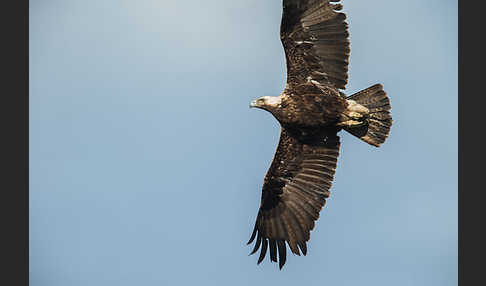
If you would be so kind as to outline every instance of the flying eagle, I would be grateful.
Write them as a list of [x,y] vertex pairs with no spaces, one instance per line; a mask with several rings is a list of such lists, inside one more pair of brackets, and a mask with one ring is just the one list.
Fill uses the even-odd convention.
[[286,262],[287,244],[294,255],[307,254],[306,242],[310,240],[310,234],[329,195],[339,153],[340,141],[337,133],[343,129],[367,143],[377,147],[384,142],[388,135],[392,124],[389,99],[379,83],[348,97],[340,90],[345,88],[348,77],[349,40],[348,27],[345,14],[340,12],[342,4],[335,4],[341,0],[283,0],[283,13],[280,30],[280,36],[285,51],[287,67],[287,84],[280,96],[264,96],[251,102],[250,106],[268,111],[277,119],[281,126],[280,140],[272,163],[264,179],[261,201],[254,229],[248,244],[257,239],[251,255],[261,249],[258,264],[261,263],[269,249],[271,261],[278,262],[280,270]]

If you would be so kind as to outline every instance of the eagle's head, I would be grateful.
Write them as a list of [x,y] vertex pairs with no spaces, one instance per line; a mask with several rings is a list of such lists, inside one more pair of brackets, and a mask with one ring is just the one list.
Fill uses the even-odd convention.
[[282,101],[281,96],[264,96],[250,102],[250,108],[254,108],[252,107],[263,109],[271,112],[272,111],[280,107]]

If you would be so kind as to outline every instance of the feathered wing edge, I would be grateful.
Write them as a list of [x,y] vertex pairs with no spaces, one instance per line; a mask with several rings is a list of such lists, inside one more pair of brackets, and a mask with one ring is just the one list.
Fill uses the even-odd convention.
[[287,63],[287,82],[291,84],[295,82],[304,82],[308,80],[314,80],[323,84],[328,84],[344,90],[348,80],[348,68],[350,49],[348,26],[345,14],[338,11],[342,10],[342,4],[331,4],[341,1],[293,0],[283,0],[284,10],[281,26],[281,39],[285,51]]
[[311,145],[301,144],[287,135],[283,129],[278,147],[270,171],[266,177],[278,181],[284,178],[283,174],[279,174],[279,170],[288,170],[294,174],[286,178],[285,185],[269,181],[264,185],[261,204],[252,234],[248,242],[249,245],[256,239],[254,247],[250,254],[251,255],[261,249],[257,264],[262,263],[268,249],[270,253],[270,260],[278,263],[281,270],[286,261],[286,243],[294,255],[307,254],[307,242],[310,238],[310,232],[313,228],[321,210],[330,194],[329,190],[331,186],[336,167],[340,144],[339,138],[335,133],[322,139],[320,143]]

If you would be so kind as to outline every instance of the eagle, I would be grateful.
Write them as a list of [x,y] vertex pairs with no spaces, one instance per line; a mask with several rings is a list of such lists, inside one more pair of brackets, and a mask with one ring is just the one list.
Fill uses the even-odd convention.
[[263,262],[268,249],[271,262],[278,262],[280,270],[285,265],[287,253],[287,245],[294,255],[307,254],[307,242],[329,194],[336,168],[340,145],[339,131],[344,130],[373,146],[379,147],[388,137],[392,123],[390,102],[381,84],[377,84],[347,97],[343,92],[348,79],[348,64],[350,51],[348,25],[339,0],[283,0],[283,10],[280,31],[280,36],[285,52],[287,72],[287,80],[285,88],[279,96],[264,96],[252,101],[250,107],[262,109],[271,113],[280,124],[281,129],[279,142],[272,163],[263,181],[261,201],[253,231],[248,244],[256,241],[250,255],[261,249],[257,264]]

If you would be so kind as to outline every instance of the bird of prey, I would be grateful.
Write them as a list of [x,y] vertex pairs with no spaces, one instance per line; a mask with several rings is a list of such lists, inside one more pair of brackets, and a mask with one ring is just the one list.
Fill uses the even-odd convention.
[[392,123],[390,102],[381,84],[377,84],[347,97],[342,91],[347,83],[348,60],[350,51],[348,36],[348,25],[339,0],[283,0],[283,11],[280,29],[280,36],[285,52],[287,68],[287,84],[280,96],[264,96],[252,101],[250,107],[260,108],[271,113],[281,125],[281,134],[274,158],[263,182],[261,201],[254,228],[248,244],[256,240],[255,245],[250,254],[254,254],[261,248],[258,264],[264,259],[268,248],[271,262],[278,262],[281,270],[286,261],[287,244],[294,255],[307,254],[306,242],[310,240],[310,234],[329,195],[335,171],[341,141],[337,133],[343,129],[365,142],[377,147],[384,142],[388,136]]

